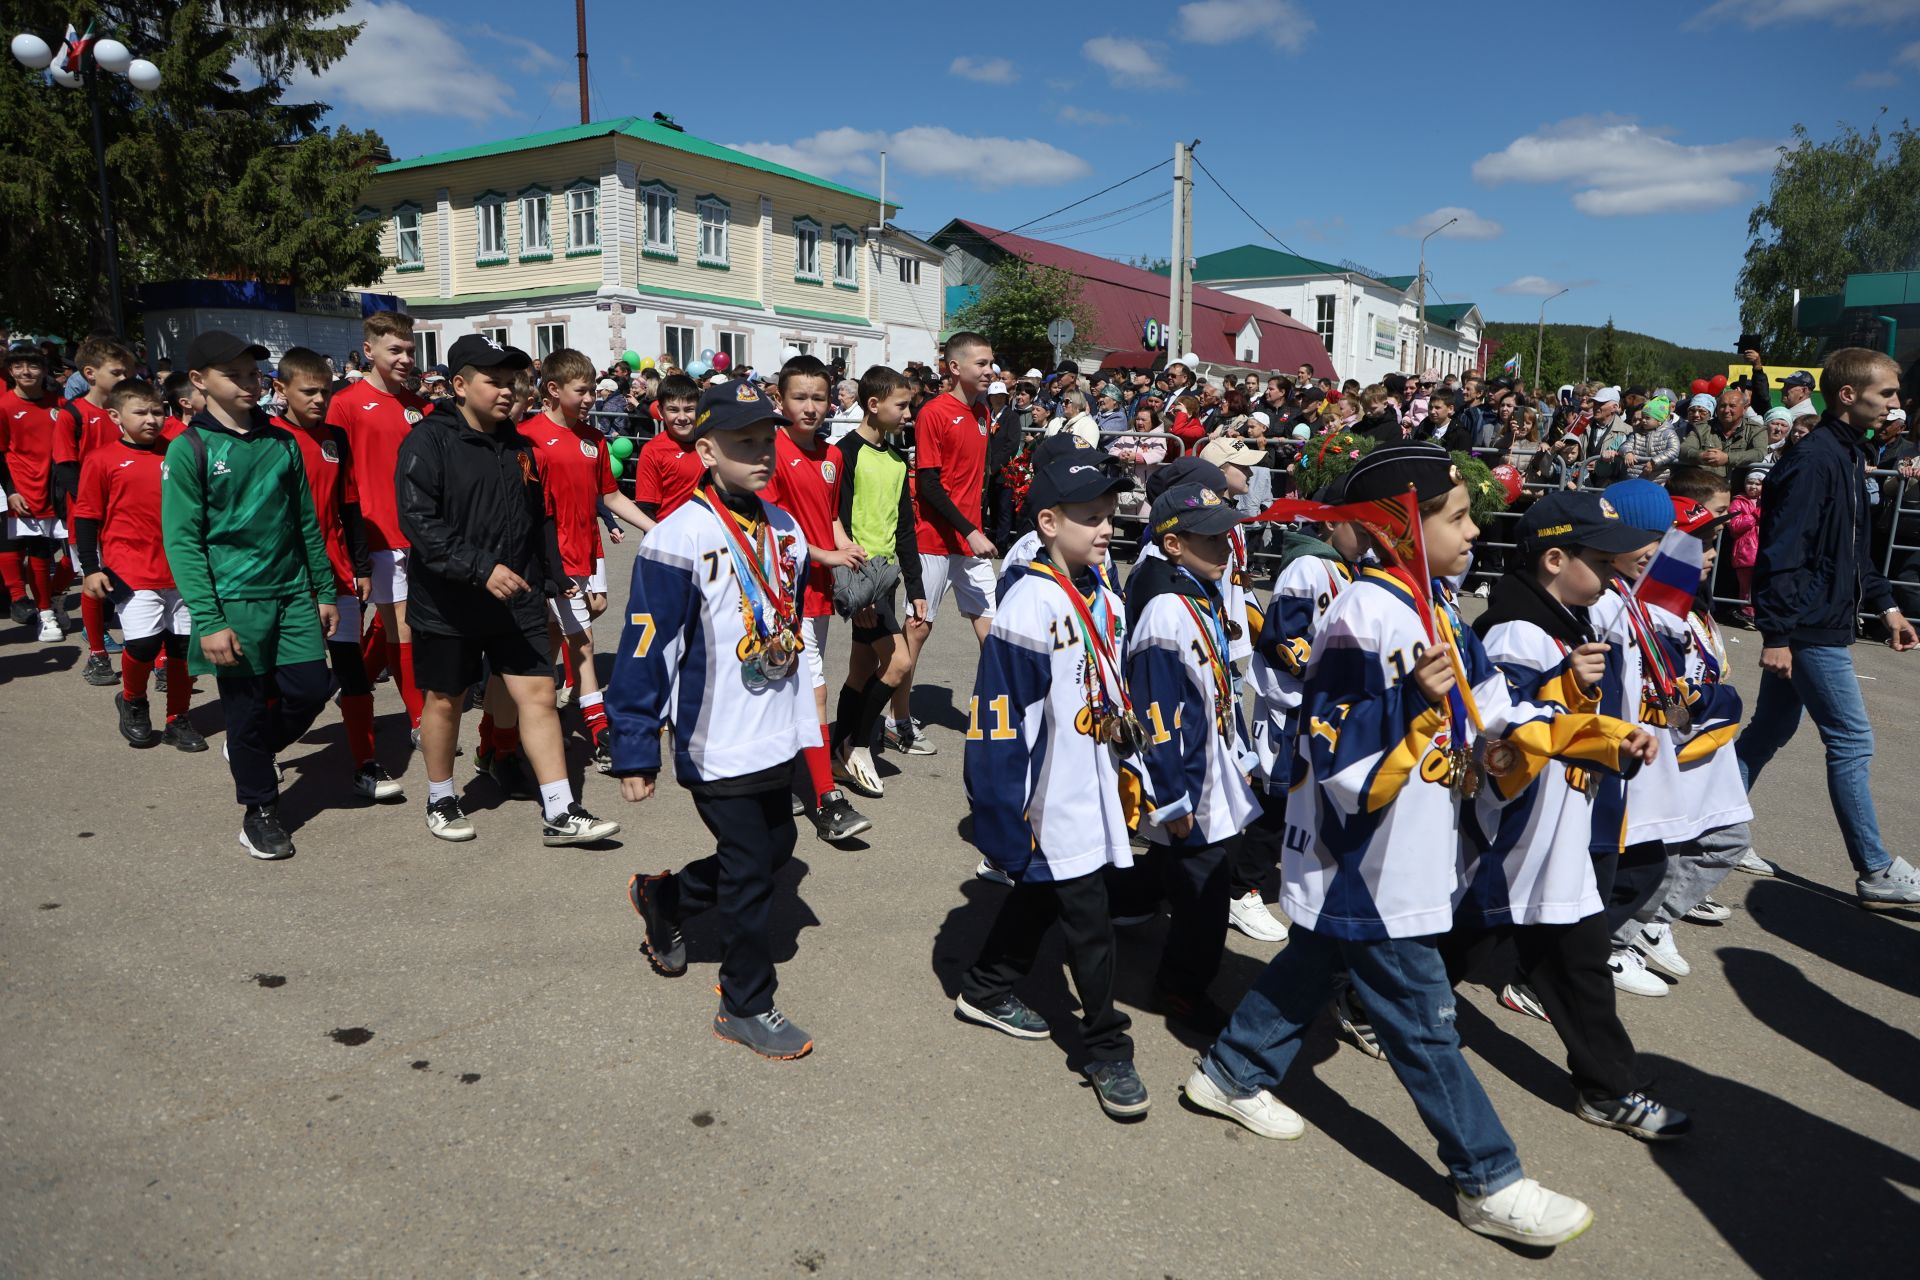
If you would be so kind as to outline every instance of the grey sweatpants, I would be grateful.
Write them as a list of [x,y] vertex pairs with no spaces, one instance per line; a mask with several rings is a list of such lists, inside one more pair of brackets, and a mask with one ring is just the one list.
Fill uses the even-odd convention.
[[1668,926],[1709,896],[1729,874],[1751,844],[1750,823],[1742,822],[1707,831],[1692,839],[1669,844],[1667,871],[1659,889],[1633,919],[1624,923],[1615,935],[1616,942],[1624,946],[1637,939],[1642,925],[1650,922]]

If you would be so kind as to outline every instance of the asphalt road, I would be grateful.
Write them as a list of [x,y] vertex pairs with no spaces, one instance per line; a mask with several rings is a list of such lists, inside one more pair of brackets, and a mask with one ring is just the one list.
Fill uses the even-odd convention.
[[[411,790],[405,806],[356,805],[334,712],[286,760],[298,857],[277,865],[244,857],[221,757],[130,751],[115,734],[110,692],[80,682],[75,645],[38,647],[18,627],[0,631],[0,729],[7,836],[0,870],[0,1274],[93,1276],[1215,1276],[1910,1275],[1920,1189],[1920,916],[1862,913],[1825,795],[1819,742],[1809,726],[1763,778],[1756,839],[1784,875],[1730,880],[1728,924],[1680,931],[1695,973],[1663,1000],[1623,997],[1624,1014],[1663,1096],[1697,1115],[1697,1136],[1657,1150],[1575,1120],[1552,1029],[1501,1010],[1485,988],[1463,989],[1459,1027],[1531,1174],[1594,1205],[1597,1226],[1545,1260],[1459,1229],[1430,1141],[1388,1069],[1317,1031],[1281,1095],[1309,1121],[1303,1141],[1276,1143],[1183,1109],[1176,1090],[1195,1053],[1140,1005],[1162,927],[1148,924],[1123,937],[1123,988],[1155,1109],[1142,1124],[1109,1122],[1073,1070],[1072,993],[1053,943],[1027,993],[1058,1029],[1055,1044],[1018,1042],[954,1020],[950,996],[1003,891],[970,878],[975,856],[961,836],[960,730],[976,645],[951,613],[930,644],[917,703],[941,750],[889,774],[869,846],[839,851],[803,833],[774,910],[781,1005],[819,1044],[804,1062],[768,1063],[709,1034],[718,939],[707,921],[690,927],[691,973],[670,982],[647,969],[624,883],[710,849],[684,791],[625,807],[607,778],[588,776],[584,802],[627,823],[617,848],[559,852],[539,846],[535,808],[468,787],[480,839],[448,846],[423,829],[424,774],[407,752],[391,685],[380,687],[383,753]],[[1857,650],[1881,744],[1875,788],[1889,843],[1912,849],[1920,658]],[[1230,1004],[1272,951],[1236,935],[1215,994]],[[1736,661],[1751,690],[1758,647],[1747,634]]]

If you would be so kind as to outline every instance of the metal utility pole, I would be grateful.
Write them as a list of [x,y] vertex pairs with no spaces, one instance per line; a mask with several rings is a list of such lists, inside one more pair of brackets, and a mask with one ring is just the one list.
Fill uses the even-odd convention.
[[1419,262],[1416,284],[1419,291],[1419,332],[1413,372],[1417,375],[1424,363],[1427,338],[1425,248],[1427,241],[1460,219],[1456,216],[1427,233],[1420,241]]
[[1168,358],[1170,362],[1178,359],[1184,349],[1185,331],[1182,326],[1184,289],[1190,225],[1186,204],[1187,194],[1191,189],[1189,154],[1186,144],[1176,141],[1173,158],[1172,242],[1169,273]]
[[575,0],[577,37],[578,82],[580,113],[580,123],[584,125],[592,122],[590,112],[585,0]]
[[1193,204],[1192,153],[1201,140],[1195,139],[1186,146],[1186,180],[1184,186],[1184,200],[1182,240],[1186,257],[1182,265],[1182,288],[1180,326],[1184,351],[1191,349],[1193,334],[1192,294],[1193,290],[1192,266],[1194,257],[1193,246]]
[[1544,331],[1544,313],[1547,303],[1569,291],[1569,288],[1563,288],[1558,292],[1542,300],[1540,308],[1536,339],[1536,357],[1533,369],[1533,376],[1537,388],[1541,375],[1542,348]]

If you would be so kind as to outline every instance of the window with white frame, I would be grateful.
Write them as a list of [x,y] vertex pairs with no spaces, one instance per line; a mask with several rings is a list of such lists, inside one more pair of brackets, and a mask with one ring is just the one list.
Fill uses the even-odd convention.
[[749,353],[749,334],[742,331],[727,331],[723,330],[718,332],[716,350],[728,355],[730,368],[744,368],[750,364]]
[[1335,323],[1335,295],[1328,294],[1315,296],[1316,313],[1315,328],[1327,351],[1332,352],[1334,345]]
[[812,354],[812,341],[794,340],[787,344],[792,356],[804,356]]
[[551,257],[550,208],[550,194],[543,188],[533,187],[522,192],[519,199],[519,208],[521,228],[521,257],[537,259]]
[[535,351],[535,358],[543,361],[555,352],[567,347],[567,325],[563,322],[536,323],[534,327]]
[[921,260],[902,256],[897,259],[898,279],[903,283],[911,285],[919,285],[921,277]]
[[675,191],[663,184],[654,183],[642,188],[640,195],[641,229],[641,250],[643,254],[660,257],[671,257],[675,255],[674,227]]
[[726,201],[716,196],[703,196],[698,199],[699,235],[698,263],[702,266],[723,267],[729,265],[729,244],[730,206]]
[[476,257],[481,264],[507,261],[508,255],[506,237],[505,196],[490,192],[477,197],[474,204],[476,231]]
[[832,234],[834,250],[834,281],[837,286],[857,287],[858,275],[857,236],[851,228],[836,225]]
[[440,335],[438,331],[416,328],[415,332],[416,362],[420,368],[430,368],[440,362]]
[[689,326],[667,325],[663,327],[663,345],[670,362],[682,369],[697,358],[696,330]]
[[417,206],[402,205],[395,208],[393,217],[395,236],[395,257],[397,270],[418,270],[424,268],[422,237],[421,211]]
[[828,351],[828,364],[832,365],[836,362],[852,376],[852,347],[847,345],[830,345]]
[[600,233],[598,219],[599,191],[596,185],[577,185],[567,191],[568,235],[567,253],[572,254],[597,253],[600,249]]
[[476,333],[481,337],[487,339],[496,345],[502,347],[510,345],[508,326],[484,326],[476,328]]
[[810,218],[795,218],[792,225],[795,244],[795,275],[797,279],[818,283],[821,279],[820,253],[821,225]]

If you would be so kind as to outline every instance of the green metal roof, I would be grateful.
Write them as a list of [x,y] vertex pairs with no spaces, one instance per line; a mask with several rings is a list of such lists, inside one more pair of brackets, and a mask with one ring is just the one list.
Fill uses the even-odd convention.
[[1447,304],[1430,304],[1426,309],[1426,315],[1429,322],[1442,324],[1456,329],[1459,322],[1477,305],[1471,302]]
[[1854,274],[1847,276],[1842,295],[1845,308],[1888,308],[1909,305],[1920,305],[1920,272],[1882,272]]
[[[619,135],[779,176],[873,203],[877,197],[741,151],[720,145],[662,125],[645,117],[632,116],[573,126],[391,162],[380,166],[375,172],[383,174],[524,151],[588,139]],[[896,210],[902,207],[890,201],[887,207]]]
[[1346,268],[1257,245],[1245,245],[1199,257],[1195,260],[1193,277],[1196,282],[1274,277],[1334,275],[1350,274]]
[[1415,276],[1409,273],[1409,275],[1393,276],[1381,278],[1380,283],[1403,292],[1410,290],[1414,284]]

